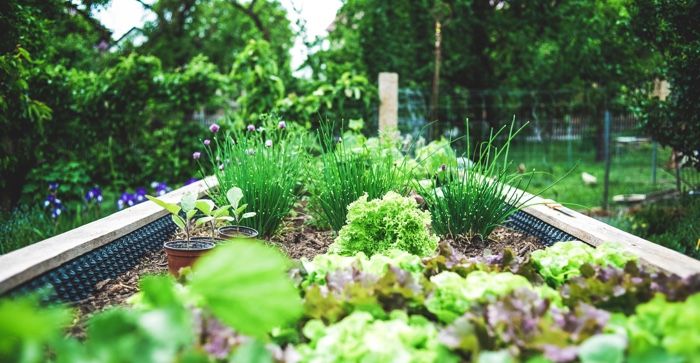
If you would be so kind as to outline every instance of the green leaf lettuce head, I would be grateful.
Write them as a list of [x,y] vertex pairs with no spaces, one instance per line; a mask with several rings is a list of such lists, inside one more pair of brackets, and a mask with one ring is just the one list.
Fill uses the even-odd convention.
[[519,288],[527,288],[532,289],[532,285],[525,277],[507,272],[497,273],[490,273],[482,271],[476,271],[472,272],[464,278],[453,272],[445,271],[430,278],[436,287],[433,293],[426,302],[426,308],[443,322],[450,323],[463,314],[475,303],[485,302],[489,299],[505,295]]
[[336,240],[330,247],[329,252],[344,255],[354,255],[358,252],[362,252],[369,256],[395,248],[420,256],[428,256],[435,252],[439,239],[429,231],[431,220],[429,212],[420,210],[414,199],[409,197],[404,197],[394,192],[389,192],[381,199],[369,200],[366,194],[348,206],[347,221],[346,225],[342,227]]
[[570,241],[566,242],[558,242],[551,246],[545,249],[532,252],[531,257],[543,278],[550,284],[554,286],[559,286],[571,278],[580,275],[580,267],[585,264],[589,264],[603,266],[611,266],[621,268],[629,261],[636,260],[636,257],[622,250],[618,245],[610,243],[604,243],[596,248],[594,248],[580,241]]
[[437,328],[423,317],[417,316],[408,316],[404,311],[393,311],[390,316],[390,320],[377,320],[370,314],[366,312],[355,312],[335,324],[328,326],[324,325],[320,320],[310,320],[303,329],[303,333],[309,339],[309,343],[298,347],[302,362],[408,362],[456,362],[457,358],[450,354],[444,346],[440,344],[437,338],[438,334]]
[[342,269],[354,267],[363,272],[379,276],[384,275],[390,265],[412,273],[421,274],[423,268],[420,257],[411,254],[397,249],[391,249],[381,254],[376,254],[369,258],[362,252],[359,252],[353,256],[345,256],[333,254],[328,254],[316,255],[312,261],[302,257],[301,262],[307,274],[305,281],[309,283],[319,283],[323,284],[328,273]]
[[665,357],[668,362],[673,358],[677,361],[689,363],[700,363],[700,304],[700,294],[693,295],[684,302],[667,302],[663,295],[658,294],[654,299],[647,303],[637,306],[636,314],[631,316],[624,322],[630,344],[630,362],[634,358],[639,362],[645,361],[640,357]]
[[273,328],[295,322],[302,314],[302,302],[298,291],[286,273],[291,262],[276,249],[256,241],[238,240],[218,247],[211,253],[204,256],[196,262],[189,287],[192,292],[200,296],[205,306],[222,322],[245,334],[262,338]]

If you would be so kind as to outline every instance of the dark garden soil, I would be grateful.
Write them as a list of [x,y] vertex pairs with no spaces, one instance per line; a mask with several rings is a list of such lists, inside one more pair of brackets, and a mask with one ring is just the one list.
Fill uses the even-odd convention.
[[[167,259],[163,250],[147,253],[132,269],[114,279],[107,279],[96,284],[95,290],[91,296],[75,304],[78,310],[70,334],[80,338],[85,336],[85,322],[89,316],[111,306],[124,305],[128,299],[138,291],[138,282],[143,275],[167,274]],[[300,208],[295,210],[294,215],[286,218],[280,232],[267,241],[277,246],[290,257],[296,259],[303,257],[311,259],[315,256],[326,252],[334,237],[332,231],[322,231],[308,224],[311,217]],[[491,235],[487,244],[477,239],[468,239],[464,238],[449,240],[453,247],[470,257],[501,253],[505,248],[509,248],[519,256],[527,256],[530,252],[546,247],[537,238],[532,236],[503,227],[498,227]],[[195,236],[207,235],[208,231],[204,230],[192,234]],[[175,238],[181,238],[185,236],[174,235]]]

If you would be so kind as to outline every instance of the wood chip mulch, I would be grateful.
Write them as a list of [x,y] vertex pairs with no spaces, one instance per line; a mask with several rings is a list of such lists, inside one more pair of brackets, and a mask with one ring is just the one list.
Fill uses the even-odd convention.
[[524,257],[530,254],[530,252],[547,247],[538,238],[503,226],[496,228],[485,241],[479,238],[468,238],[462,237],[454,239],[446,239],[455,249],[461,252],[467,257],[476,257],[493,254],[500,254],[507,248],[511,249],[517,256]]

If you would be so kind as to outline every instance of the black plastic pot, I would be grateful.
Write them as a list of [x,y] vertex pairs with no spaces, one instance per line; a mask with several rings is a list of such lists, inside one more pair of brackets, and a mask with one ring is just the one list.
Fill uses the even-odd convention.
[[168,258],[168,268],[170,273],[175,276],[179,276],[179,272],[182,267],[192,266],[197,259],[202,255],[215,247],[216,245],[209,237],[208,240],[204,241],[191,240],[190,242],[182,240],[172,241],[164,243],[164,248]]
[[258,231],[252,228],[243,226],[227,226],[221,227],[218,230],[219,238],[223,239],[241,238],[239,237],[247,238],[254,238],[258,236]]

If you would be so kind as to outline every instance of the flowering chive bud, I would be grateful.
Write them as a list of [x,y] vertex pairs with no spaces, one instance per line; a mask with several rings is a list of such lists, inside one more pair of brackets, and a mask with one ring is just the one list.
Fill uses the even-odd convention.
[[263,131],[264,133],[264,128],[262,127],[258,127],[257,131],[262,133]]
[[256,130],[256,128],[253,124],[249,124],[247,127],[247,131],[252,132]]
[[446,171],[447,167],[446,164],[442,164],[439,169],[439,171],[443,172]]
[[201,152],[197,151],[193,153],[192,156],[194,160],[198,160],[201,156]]
[[281,129],[286,129],[287,126],[285,121],[280,121],[278,124],[278,128]]
[[272,140],[266,140],[265,143],[265,147],[269,147],[268,148],[272,147],[273,143]]
[[209,139],[205,139],[203,142],[204,145],[206,146],[210,145],[211,141]]
[[209,128],[209,130],[213,133],[217,133],[219,131],[220,127],[218,124],[214,123],[212,123]]

